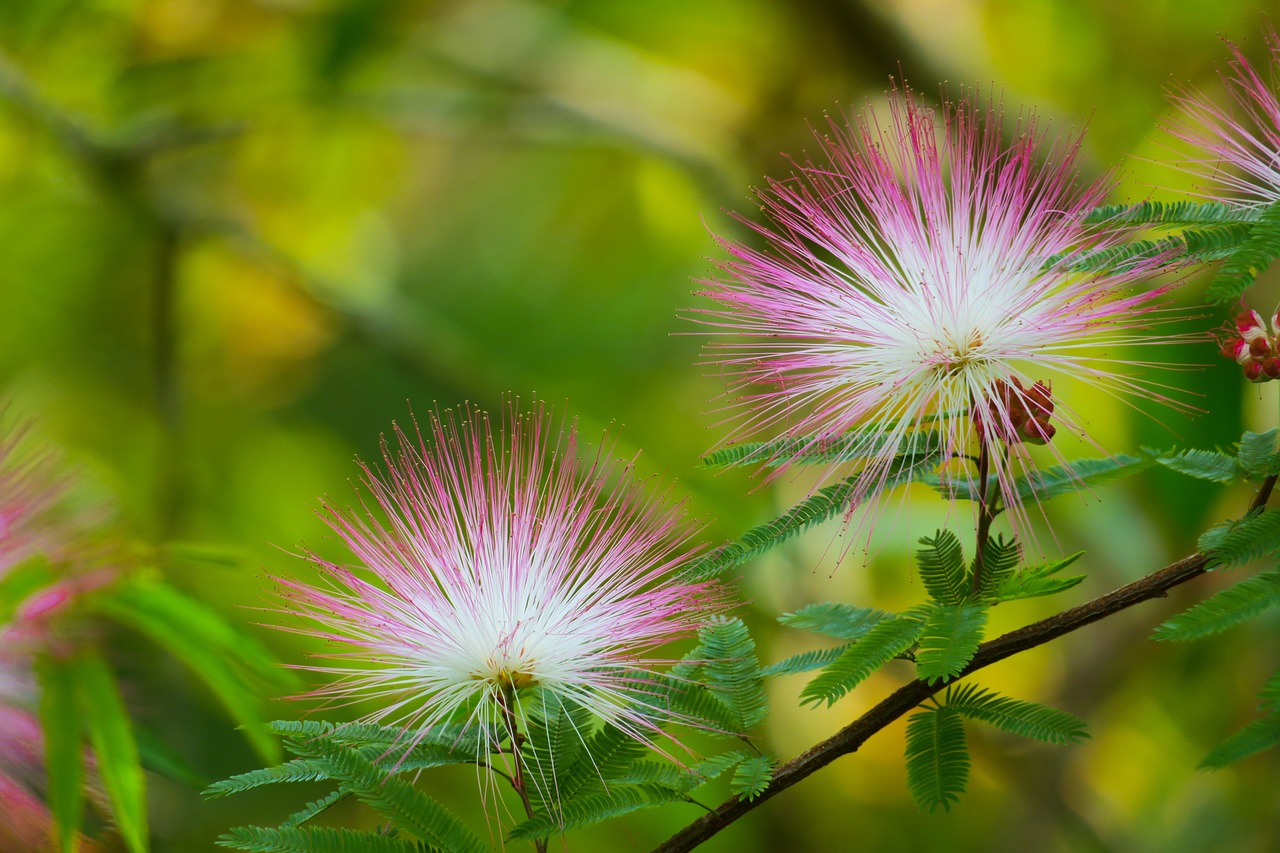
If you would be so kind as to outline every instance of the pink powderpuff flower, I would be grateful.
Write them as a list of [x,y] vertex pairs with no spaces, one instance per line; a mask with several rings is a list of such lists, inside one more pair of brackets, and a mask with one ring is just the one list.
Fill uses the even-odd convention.
[[1208,181],[1210,186],[1200,195],[1240,208],[1266,207],[1280,200],[1280,38],[1274,29],[1263,35],[1270,53],[1270,73],[1265,79],[1249,62],[1238,45],[1224,39],[1233,56],[1229,63],[1229,71],[1220,75],[1235,112],[1218,105],[1203,92],[1189,87],[1171,92],[1170,99],[1182,109],[1182,116],[1168,123],[1167,129],[1171,134],[1199,150],[1203,155],[1182,162],[1181,168]]
[[[1125,243],[1133,234],[1119,229],[1084,225],[1084,216],[1106,199],[1108,180],[1080,187],[1076,164],[1081,139],[1051,139],[1032,113],[1006,129],[1000,105],[967,97],[931,110],[911,90],[894,87],[889,94],[888,121],[869,106],[849,123],[829,119],[829,133],[817,136],[823,159],[796,165],[796,175],[758,190],[766,223],[737,218],[764,240],[764,249],[734,240],[720,240],[731,258],[720,263],[721,279],[702,282],[719,307],[696,312],[714,336],[705,357],[726,376],[726,417],[740,421],[731,441],[784,435],[780,448],[822,453],[831,473],[854,460],[862,460],[846,523],[856,508],[890,487],[893,459],[931,430],[945,459],[971,455],[980,436],[1001,445],[992,451],[989,468],[1016,529],[1026,529],[1027,518],[1014,478],[1036,471],[1025,445],[1044,443],[1057,463],[1066,464],[1050,439],[1062,429],[1083,435],[1086,412],[1049,396],[1054,376],[1072,377],[1105,394],[1168,401],[1158,386],[1128,372],[1147,363],[1127,360],[1113,348],[1154,341],[1138,331],[1156,321],[1165,288],[1134,292],[1130,286],[1165,267],[1166,258],[1146,258],[1101,273],[1073,270],[1073,259]],[[776,476],[790,465],[781,449],[767,461]],[[871,530],[874,519],[867,514],[858,529]]]
[[647,675],[668,662],[651,654],[656,647],[691,636],[701,621],[725,608],[726,598],[717,584],[682,581],[677,574],[699,551],[688,544],[697,527],[684,520],[684,507],[633,483],[600,448],[590,462],[580,461],[576,427],[553,429],[542,407],[523,417],[512,406],[509,419],[495,436],[486,413],[473,409],[431,416],[428,429],[408,436],[396,428],[398,451],[383,443],[384,472],[363,466],[363,482],[376,504],[359,513],[325,501],[321,516],[357,558],[358,569],[307,554],[324,578],[321,586],[280,578],[286,598],[315,626],[296,629],[338,643],[340,665],[307,667],[339,678],[309,695],[351,702],[374,699],[383,706],[365,719],[424,728],[446,722],[465,722],[478,728],[483,742],[495,749],[511,719],[521,719],[535,690],[546,700],[577,703],[651,747],[659,731],[643,697]]

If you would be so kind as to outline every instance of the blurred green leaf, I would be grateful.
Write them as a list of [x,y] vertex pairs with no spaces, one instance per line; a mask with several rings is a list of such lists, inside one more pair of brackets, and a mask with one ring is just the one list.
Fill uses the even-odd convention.
[[57,830],[60,850],[69,853],[77,849],[77,838],[84,807],[82,724],[76,688],[76,673],[68,662],[46,656],[37,659],[36,670],[41,690],[40,716],[45,744],[45,765],[48,782],[48,800]]
[[174,655],[209,687],[240,726],[263,760],[277,764],[281,756],[280,746],[268,730],[264,701],[259,692],[263,684],[278,689],[293,685],[294,677],[277,664],[265,647],[239,632],[212,610],[160,582],[148,580],[139,580],[117,585],[101,598],[100,608],[117,620],[147,636],[161,648]]
[[98,772],[112,805],[114,818],[122,838],[132,853],[144,853],[149,849],[145,781],[131,722],[116,685],[114,676],[104,660],[95,653],[85,652],[72,659],[69,672],[75,681],[79,704],[94,751]]
[[8,569],[6,573],[0,574],[0,624],[7,623],[14,615],[18,609],[33,593],[52,584],[58,578],[43,555],[37,554]]

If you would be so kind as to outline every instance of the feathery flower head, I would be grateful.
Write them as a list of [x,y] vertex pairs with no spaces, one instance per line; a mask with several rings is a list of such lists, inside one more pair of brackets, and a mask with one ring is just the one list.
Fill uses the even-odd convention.
[[1203,156],[1183,162],[1183,169],[1209,181],[1213,191],[1204,194],[1221,202],[1241,207],[1266,207],[1280,200],[1280,37],[1273,29],[1263,35],[1270,52],[1270,73],[1267,80],[1251,65],[1238,45],[1224,39],[1233,56],[1229,63],[1229,71],[1220,75],[1236,111],[1221,107],[1202,92],[1190,88],[1172,92],[1171,100],[1183,109],[1183,116],[1166,127],[1171,134],[1203,152]]
[[[1130,236],[1117,229],[1084,225],[1083,217],[1107,196],[1106,180],[1080,187],[1075,166],[1080,140],[1051,140],[1034,115],[1022,115],[1006,142],[1000,105],[967,97],[933,110],[896,85],[889,94],[888,121],[869,106],[848,124],[831,118],[829,132],[818,136],[822,159],[796,165],[796,175],[758,191],[766,224],[745,223],[768,243],[764,250],[731,240],[720,241],[731,256],[705,294],[720,306],[700,313],[715,335],[706,356],[727,375],[726,411],[737,412],[741,424],[731,441],[781,433],[815,453],[842,435],[852,442],[842,460],[865,459],[850,511],[888,486],[894,458],[928,431],[938,438],[944,459],[969,455],[976,438],[999,439],[1007,451],[991,453],[991,470],[1016,527],[1025,527],[1026,516],[1015,485],[1015,474],[1034,470],[1025,445],[1043,443],[1062,462],[1051,440],[1060,429],[1083,434],[1080,410],[1049,395],[1053,375],[1077,378],[1101,393],[1164,399],[1153,385],[1124,374],[1134,364],[1097,348],[1139,341],[1138,325],[1153,318],[1160,291],[1130,292],[1129,285],[1161,268],[1164,258],[1145,259],[1105,273],[1073,270],[1072,259],[1121,244]],[[779,455],[773,475],[789,466]]]
[[591,461],[580,460],[576,426],[554,428],[542,406],[524,417],[513,408],[496,434],[486,413],[468,407],[461,415],[433,413],[426,428],[410,436],[396,429],[398,450],[383,442],[384,471],[364,467],[363,481],[375,503],[360,514],[325,502],[321,516],[350,549],[361,568],[352,568],[309,554],[327,582],[323,587],[282,579],[286,597],[316,626],[299,630],[339,643],[341,665],[309,667],[341,677],[310,695],[341,700],[379,699],[384,707],[366,719],[423,727],[462,720],[480,728],[483,743],[497,744],[509,714],[519,716],[530,693],[582,706],[650,745],[657,725],[636,701],[649,671],[668,662],[651,656],[657,646],[693,635],[699,623],[726,607],[716,584],[686,582],[675,575],[698,551],[688,544],[697,527],[685,521],[683,503],[669,503],[667,494],[649,494],[599,448]]

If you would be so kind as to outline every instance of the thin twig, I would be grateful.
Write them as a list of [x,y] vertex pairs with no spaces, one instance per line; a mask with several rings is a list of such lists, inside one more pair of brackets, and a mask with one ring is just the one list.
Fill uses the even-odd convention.
[[[1009,657],[1043,644],[1143,602],[1163,596],[1171,589],[1205,573],[1212,560],[1209,556],[1196,552],[1147,576],[1084,604],[1009,633],[981,645],[972,660],[955,679],[930,685],[918,679],[905,685],[843,729],[780,767],[769,786],[752,800],[731,797],[710,813],[700,817],[654,849],[654,853],[677,853],[692,850],[770,798],[796,784],[842,756],[857,751],[869,738],[912,710],[948,684]],[[1265,505],[1276,483],[1276,476],[1271,476],[1263,483],[1250,505],[1251,512]]]

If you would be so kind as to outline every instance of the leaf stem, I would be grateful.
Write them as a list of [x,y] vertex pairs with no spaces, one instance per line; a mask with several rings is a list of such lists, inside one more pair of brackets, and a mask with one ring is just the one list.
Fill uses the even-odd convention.
[[[514,711],[515,697],[515,687],[505,686],[498,700],[500,711],[512,745],[511,751],[513,771],[510,781],[521,800],[527,817],[532,820],[535,816],[533,807],[528,794],[527,782],[521,757],[521,749],[526,737],[520,732]],[[533,840],[537,853],[547,853],[546,838],[538,838]]]
[[[681,853],[692,850],[766,801],[823,768],[841,756],[855,752],[872,736],[911,711],[946,686],[971,673],[1060,637],[1146,601],[1164,596],[1169,590],[1206,573],[1211,557],[1196,553],[1168,565],[1140,579],[1077,607],[1062,612],[982,644],[971,662],[953,679],[931,685],[919,679],[909,682],[844,728],[778,768],[770,784],[752,800],[731,796],[712,812],[696,819],[655,849],[652,853]],[[1278,478],[1272,475],[1265,480],[1248,508],[1251,512],[1266,505]]]
[[980,450],[977,464],[979,485],[978,499],[979,511],[973,567],[971,592],[975,596],[980,592],[981,586],[985,552],[990,533],[991,524],[995,516],[993,504],[989,497],[990,446],[985,437],[979,436]]

